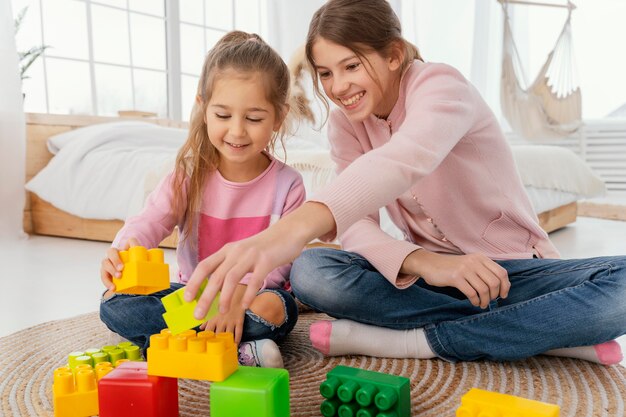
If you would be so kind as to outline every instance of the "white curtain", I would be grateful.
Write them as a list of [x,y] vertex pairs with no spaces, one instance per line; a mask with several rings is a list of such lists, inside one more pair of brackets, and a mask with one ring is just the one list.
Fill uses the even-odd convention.
[[0,1],[0,64],[0,118],[0,238],[15,238],[23,236],[22,217],[25,195],[24,189],[25,171],[25,128],[22,96],[17,57],[11,1]]
[[309,25],[312,17],[316,10],[324,4],[326,0],[310,0],[304,1],[282,0],[273,0],[268,3],[268,26],[266,41],[280,53],[284,60],[288,62],[295,50],[305,43]]
[[494,0],[401,0],[400,15],[404,37],[416,45],[427,62],[441,62],[451,65],[457,69],[477,87],[483,97],[497,116],[500,117],[499,88],[501,68],[502,18],[499,3]]

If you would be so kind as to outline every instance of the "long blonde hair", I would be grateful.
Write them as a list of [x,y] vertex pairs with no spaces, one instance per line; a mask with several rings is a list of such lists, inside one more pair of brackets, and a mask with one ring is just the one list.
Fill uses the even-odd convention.
[[417,47],[402,37],[400,21],[388,2],[384,0],[330,0],[316,11],[310,23],[305,48],[306,57],[311,69],[315,94],[322,100],[328,112],[329,107],[327,98],[319,90],[319,77],[315,69],[315,65],[312,54],[312,48],[318,38],[323,38],[336,44],[346,47],[356,54],[362,60],[367,60],[365,56],[367,52],[374,51],[385,57],[391,56],[394,52],[394,48],[400,47],[403,51],[403,60],[400,68],[402,73],[414,60],[423,60]]
[[[216,80],[226,71],[232,70],[246,74],[260,73],[265,78],[266,98],[274,106],[276,118],[284,119],[288,110],[290,78],[289,71],[282,58],[260,36],[240,31],[232,31],[223,36],[209,52],[205,59],[197,90],[197,98],[191,113],[188,138],[179,151],[176,159],[172,198],[172,211],[177,216],[184,216],[184,230],[189,231],[193,225],[195,214],[199,208],[202,197],[203,187],[209,173],[217,169],[219,162],[219,153],[209,140],[205,116]],[[268,145],[268,151],[273,152],[277,138],[282,142],[289,129],[289,123],[283,123],[279,131],[274,133]],[[187,176],[189,180],[186,191],[186,199],[182,198]],[[183,238],[189,236],[188,231]]]

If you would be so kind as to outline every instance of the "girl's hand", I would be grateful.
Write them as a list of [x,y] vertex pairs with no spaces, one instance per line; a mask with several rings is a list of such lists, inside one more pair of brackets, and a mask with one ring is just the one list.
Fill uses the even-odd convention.
[[208,330],[216,333],[221,332],[230,332],[234,334],[235,343],[239,344],[241,340],[243,331],[243,327],[245,316],[245,309],[241,307],[241,300],[246,290],[247,285],[241,285],[240,283],[235,291],[230,307],[227,313],[223,314],[221,312],[200,326],[201,330]]
[[205,317],[211,304],[219,291],[221,291],[219,310],[222,315],[229,310],[235,289],[246,273],[250,272],[251,276],[241,303],[244,310],[249,308],[264,280],[271,271],[280,266],[291,262],[299,255],[306,244],[314,238],[325,235],[335,229],[335,223],[331,212],[325,205],[315,202],[307,202],[265,230],[249,238],[226,244],[218,251],[200,262],[187,283],[184,298],[188,302],[194,299],[199,288],[207,277],[211,277],[198,301],[194,314],[196,320]]
[[[121,277],[124,266],[119,255],[119,251],[115,248],[111,247],[106,251],[106,257],[102,260],[100,272],[101,272],[101,280],[105,287],[107,287],[109,291],[115,291],[115,285],[112,278],[119,278]],[[132,246],[139,246],[140,244],[136,238],[130,238],[122,250],[126,250]]]
[[440,287],[455,287],[465,294],[473,305],[486,308],[490,301],[499,297],[506,298],[511,287],[507,271],[495,262],[482,254],[454,255],[446,255],[438,254],[421,249],[412,253],[406,258],[401,271],[411,274],[420,276],[430,285]]

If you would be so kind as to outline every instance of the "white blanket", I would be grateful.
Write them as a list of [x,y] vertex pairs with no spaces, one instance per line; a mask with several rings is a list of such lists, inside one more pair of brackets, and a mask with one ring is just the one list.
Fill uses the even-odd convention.
[[56,154],[45,168],[41,171],[26,185],[27,189],[60,209],[77,216],[90,219],[124,219],[140,210],[144,202],[144,180],[147,174],[170,159],[186,139],[186,130],[167,128],[148,123],[128,121],[95,125],[50,137],[48,145],[50,151]]
[[[94,219],[125,219],[141,210],[146,196],[172,167],[177,151],[186,139],[187,130],[168,128],[147,123],[129,121],[95,125],[51,137],[48,144],[50,151],[56,154],[49,164],[26,185],[27,189],[62,210],[80,217]],[[579,199],[602,195],[605,189],[603,183],[578,156],[568,149],[546,146],[513,146],[515,159],[523,182],[526,186],[536,211],[540,212]],[[334,175],[334,166],[327,147],[302,138],[295,138],[287,142],[287,163],[301,172],[309,195],[330,181]]]

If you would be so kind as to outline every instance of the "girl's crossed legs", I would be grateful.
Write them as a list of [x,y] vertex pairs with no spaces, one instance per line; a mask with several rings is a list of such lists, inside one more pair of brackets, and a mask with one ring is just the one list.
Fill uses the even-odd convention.
[[[150,336],[159,332],[167,326],[162,316],[165,311],[161,298],[181,288],[183,284],[171,283],[169,289],[145,296],[141,295],[116,294],[103,298],[100,309],[100,317],[110,330],[138,345],[146,357]],[[253,311],[254,305],[246,311],[242,338],[239,348],[239,362],[245,365],[256,366],[282,367],[282,358],[277,346],[274,342],[283,339],[293,328],[297,322],[298,309],[293,296],[288,292],[281,289],[267,289],[258,293],[272,293],[281,299],[284,309],[284,320],[280,324],[272,323]]]
[[[333,349],[333,343],[343,344],[341,333],[349,339],[350,348],[341,353],[368,353],[367,349],[348,351],[356,344],[380,343],[377,349],[397,348],[389,338],[377,342],[375,337],[359,337],[358,331],[339,329],[352,321],[365,324],[366,331],[375,331],[375,327],[416,332],[414,340],[402,341],[401,352],[392,352],[394,356],[421,357],[416,350],[431,351],[437,356],[448,361],[485,359],[496,360],[516,360],[543,353],[558,353],[606,363],[620,362],[621,352],[616,342],[604,343],[626,333],[626,257],[608,257],[569,260],[549,259],[532,259],[497,261],[508,271],[511,287],[507,299],[494,299],[486,310],[473,306],[459,290],[447,287],[433,287],[420,280],[408,288],[400,290],[394,287],[366,260],[358,254],[330,249],[311,249],[304,252],[294,263],[291,274],[291,283],[295,294],[304,304],[342,320],[338,321],[338,339],[334,341],[328,327],[329,344],[326,348]],[[589,357],[589,348],[597,355],[605,357]],[[603,344],[594,351],[592,345]],[[577,348],[550,352],[562,348]]]

